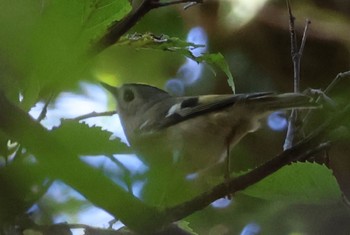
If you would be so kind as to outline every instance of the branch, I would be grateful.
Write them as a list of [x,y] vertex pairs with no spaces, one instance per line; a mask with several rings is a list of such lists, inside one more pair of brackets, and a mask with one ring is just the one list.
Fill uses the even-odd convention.
[[246,174],[233,179],[227,182],[221,183],[210,190],[184,203],[165,210],[165,214],[168,222],[176,221],[190,215],[196,211],[203,209],[214,201],[225,196],[229,193],[233,194],[250,186],[260,181],[266,177],[292,162],[302,159],[306,159],[314,154],[327,148],[331,145],[327,142],[320,144],[320,140],[324,138],[329,131],[333,130],[333,128],[338,126],[343,122],[345,118],[349,119],[350,113],[350,104],[341,111],[325,122],[317,129],[306,138],[291,148],[286,150],[274,158]]
[[105,116],[111,116],[118,113],[116,112],[118,111],[107,111],[105,112],[93,112],[79,116],[78,116],[74,118],[69,118],[63,120],[65,121],[79,121],[90,118]]
[[[346,72],[339,73],[326,88],[323,92],[319,92],[320,94],[315,93],[318,95],[315,101],[315,103],[319,103],[321,99],[325,101],[329,104],[334,107],[336,107],[334,101],[330,99],[327,95],[334,87],[339,81],[347,77],[350,77],[350,71],[346,71]],[[312,110],[308,110],[308,111],[305,115],[302,121],[302,122],[305,126],[308,122],[311,115]],[[311,92],[313,92],[312,89]],[[316,91],[317,93],[317,90]]]
[[337,75],[327,87],[324,91],[325,94],[327,94],[340,80],[346,77],[350,77],[350,71],[348,71],[341,73],[337,74]]
[[[289,16],[289,24],[291,43],[291,54],[293,65],[293,72],[294,90],[295,94],[300,92],[300,64],[302,55],[306,41],[307,34],[308,30],[308,27],[311,22],[310,20],[306,20],[306,24],[305,26],[300,48],[298,50],[297,40],[294,23],[296,18],[293,16],[289,0],[287,0],[287,4]],[[283,148],[285,150],[291,148],[295,142],[301,139],[300,135],[300,131],[299,124],[301,123],[300,118],[298,115],[298,110],[293,109],[289,118],[287,134],[285,140]]]
[[[312,22],[308,19],[307,18],[305,23],[303,35],[301,43],[298,54],[299,54],[299,60],[300,60],[304,49],[307,37],[307,33],[308,33],[309,26],[311,23]],[[300,70],[299,72],[299,77],[300,75]]]

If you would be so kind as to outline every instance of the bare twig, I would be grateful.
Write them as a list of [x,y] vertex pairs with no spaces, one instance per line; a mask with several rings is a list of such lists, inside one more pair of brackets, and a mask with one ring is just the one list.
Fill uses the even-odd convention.
[[341,73],[337,74],[337,75],[327,87],[324,91],[325,94],[327,94],[340,80],[346,77],[350,77],[350,71],[348,71]]
[[[350,71],[346,71],[346,72],[339,73],[326,88],[324,91],[319,94],[315,102],[318,103],[321,99],[326,100],[327,103],[333,105],[331,106],[335,106],[334,101],[330,99],[327,95],[334,87],[339,81],[346,77],[350,77]],[[304,124],[308,122],[311,112],[311,110],[309,110],[305,115],[303,121]]]
[[291,40],[291,54],[293,55],[297,53],[297,39],[295,29],[294,23],[295,21],[295,17],[293,16],[289,0],[286,1],[289,15],[289,28]]
[[191,7],[203,2],[204,1],[199,0],[196,2],[191,2],[185,5],[183,8],[185,10],[189,9]]
[[86,114],[73,118],[68,119],[64,119],[64,121],[79,121],[90,118],[105,116],[111,116],[118,113],[116,112],[118,111],[108,111],[104,112],[93,112]]
[[[310,20],[306,20],[306,23],[300,47],[298,50],[298,48],[294,22],[295,22],[295,17],[293,16],[289,0],[287,0],[287,4],[289,15],[289,25],[291,41],[291,54],[293,65],[293,70],[294,92],[299,93],[300,91],[300,64],[303,51],[305,46],[308,29],[309,24],[311,23]],[[283,148],[285,150],[291,148],[295,142],[301,139],[300,129],[298,125],[301,123],[298,114],[298,110],[292,110],[291,114],[289,118],[287,134],[285,140]]]
[[300,60],[304,49],[307,37],[307,33],[308,33],[309,26],[311,23],[312,22],[308,19],[306,19],[305,26],[304,25],[304,30],[302,39],[299,51],[300,58]]

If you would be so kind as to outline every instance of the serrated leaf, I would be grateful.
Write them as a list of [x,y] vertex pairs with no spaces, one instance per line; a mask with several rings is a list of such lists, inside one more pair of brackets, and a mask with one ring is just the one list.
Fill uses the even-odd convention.
[[1,61],[6,61],[6,75],[1,80],[0,85],[5,86],[8,94],[16,92],[14,99],[18,99],[18,90],[20,90],[23,97],[21,107],[27,110],[42,98],[50,96],[68,88],[73,88],[80,79],[91,61],[91,57],[87,56],[87,51],[90,47],[92,41],[97,37],[101,37],[111,23],[120,20],[132,9],[129,0],[88,0],[84,1],[56,0],[54,1],[43,1],[39,4],[33,4],[33,1],[2,1],[1,6],[2,13],[0,17],[0,41]]
[[126,45],[131,46],[138,49],[153,49],[173,51],[188,51],[195,48],[204,47],[204,45],[199,45],[189,42],[180,39],[175,37],[170,37],[164,34],[159,36],[149,33],[142,34],[138,33],[130,34],[122,37],[118,42],[117,45]]
[[198,47],[202,47],[205,45],[200,45],[193,43],[187,42],[178,38],[174,37],[170,37],[166,35],[157,36],[153,34],[149,33],[143,34],[136,33],[134,34],[126,35],[120,39],[117,45],[126,45],[131,46],[137,49],[151,49],[168,51],[177,53],[187,57],[199,63],[206,63],[212,66],[217,67],[225,73],[228,78],[228,83],[235,94],[235,87],[232,74],[231,73],[229,67],[221,53],[217,53],[213,54],[209,53],[205,53],[200,56],[196,56],[190,51]]
[[204,54],[201,56],[195,58],[200,61],[205,62],[209,64],[214,65],[218,67],[225,73],[228,78],[227,80],[228,84],[231,88],[234,94],[235,92],[235,85],[233,79],[233,77],[230,71],[229,67],[221,53],[217,53],[215,54]]
[[64,121],[62,125],[52,130],[52,133],[63,143],[67,146],[78,155],[107,155],[130,152],[130,149],[124,143],[117,139],[113,140],[109,140],[112,133],[102,129],[96,126],[90,127],[86,124],[73,121]]
[[304,203],[322,203],[335,201],[341,199],[341,192],[335,178],[330,170],[326,166],[308,162],[304,163],[298,162],[284,167],[268,177],[244,190],[243,193],[252,196],[268,200],[277,201],[282,201]]

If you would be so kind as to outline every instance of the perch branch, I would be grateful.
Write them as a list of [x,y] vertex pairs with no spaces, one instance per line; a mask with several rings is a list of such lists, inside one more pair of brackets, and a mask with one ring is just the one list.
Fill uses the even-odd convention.
[[305,159],[329,147],[331,142],[320,142],[321,139],[325,137],[327,133],[335,127],[340,125],[341,122],[350,116],[350,105],[344,108],[344,109],[322,124],[322,125],[303,140],[291,148],[286,150],[274,158],[246,174],[233,179],[227,182],[221,183],[210,190],[184,203],[165,210],[165,216],[167,216],[167,221],[171,222],[176,221],[204,208],[214,201],[227,195],[228,191],[233,194],[250,186],[256,183],[285,166],[299,159]]

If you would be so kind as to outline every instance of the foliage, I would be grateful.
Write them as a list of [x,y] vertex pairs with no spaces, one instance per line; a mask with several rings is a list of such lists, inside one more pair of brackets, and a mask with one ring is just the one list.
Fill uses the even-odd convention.
[[[67,146],[71,145],[71,146],[70,149],[78,155],[88,155],[86,156],[97,155],[103,153],[107,155],[111,155],[115,153],[127,153],[131,151],[127,149],[129,149],[124,142],[123,144],[120,139],[110,140],[112,133],[104,130],[100,127],[94,126],[90,127],[83,123],[79,123],[75,121],[64,121],[59,127],[52,130],[54,137],[59,141],[66,144]],[[74,146],[70,144],[74,142]],[[78,142],[74,140],[81,140]]]
[[199,56],[195,56],[191,51],[192,50],[200,47],[204,47],[206,45],[198,45],[190,42],[186,42],[178,38],[172,37],[165,35],[157,36],[149,33],[143,34],[138,34],[137,33],[123,37],[118,41],[117,45],[127,45],[131,46],[136,49],[151,49],[168,51],[183,55],[199,63],[206,63],[210,65],[216,66],[224,72],[228,78],[227,80],[232,89],[233,93],[235,93],[235,89],[233,77],[225,60],[222,54],[220,53],[213,54],[205,53]]
[[273,201],[282,201],[315,204],[319,203],[320,204],[330,201],[330,202],[338,200],[341,195],[341,193],[334,177],[331,171],[325,166],[307,162],[305,163],[293,163],[290,165],[286,166],[275,173],[271,176],[252,186],[243,191],[244,193],[251,196]]

